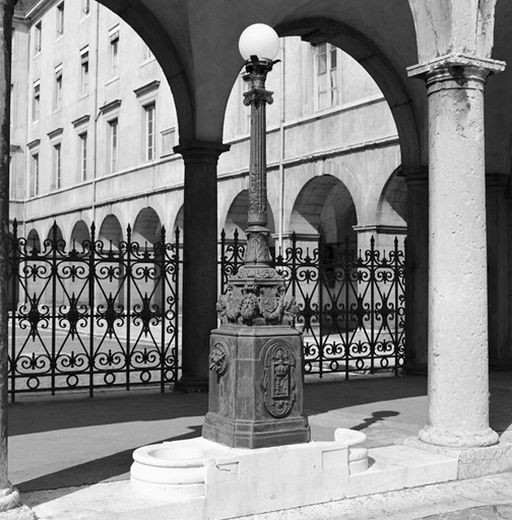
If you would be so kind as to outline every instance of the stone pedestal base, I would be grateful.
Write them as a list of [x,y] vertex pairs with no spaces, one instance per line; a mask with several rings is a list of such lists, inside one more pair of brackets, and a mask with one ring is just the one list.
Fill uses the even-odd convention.
[[210,347],[209,411],[205,418],[203,429],[203,438],[232,447],[243,448],[256,448],[310,442],[310,431],[308,421],[303,412],[302,338],[299,332],[288,326],[251,326],[225,325],[211,332]]

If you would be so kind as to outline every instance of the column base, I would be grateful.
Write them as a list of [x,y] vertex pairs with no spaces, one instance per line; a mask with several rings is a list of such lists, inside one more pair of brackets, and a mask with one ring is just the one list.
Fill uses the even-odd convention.
[[476,478],[488,475],[510,471],[512,470],[512,442],[506,439],[501,440],[500,442],[491,446],[479,447],[461,448],[442,446],[426,443],[416,437],[412,437],[405,440],[404,444],[418,449],[445,456],[457,458],[457,478],[461,479]]
[[201,392],[208,393],[208,377],[204,377],[188,376],[184,375],[175,385],[175,390],[185,393]]
[[456,448],[471,448],[486,447],[496,445],[499,441],[499,437],[497,433],[490,428],[481,431],[460,433],[456,431],[442,430],[428,425],[420,431],[418,436],[419,440],[425,443],[443,447]]

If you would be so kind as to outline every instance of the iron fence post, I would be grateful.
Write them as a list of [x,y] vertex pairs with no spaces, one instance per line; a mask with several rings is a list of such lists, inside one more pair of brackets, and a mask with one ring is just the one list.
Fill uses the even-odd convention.
[[94,334],[95,308],[95,249],[96,249],[95,224],[93,221],[90,228],[89,266],[89,271],[87,275],[88,279],[88,288],[89,312],[90,316],[89,323],[89,396],[93,398],[94,392],[94,379],[95,357]]

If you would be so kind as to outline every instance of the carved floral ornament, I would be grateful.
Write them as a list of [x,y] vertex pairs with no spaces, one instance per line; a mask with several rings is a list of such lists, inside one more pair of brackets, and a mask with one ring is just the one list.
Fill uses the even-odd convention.
[[239,283],[232,279],[225,293],[220,296],[217,305],[217,311],[222,325],[227,323],[250,326],[290,324],[297,313],[297,309],[293,299],[286,297],[286,289],[281,281],[276,282],[270,278],[267,283],[256,279]]

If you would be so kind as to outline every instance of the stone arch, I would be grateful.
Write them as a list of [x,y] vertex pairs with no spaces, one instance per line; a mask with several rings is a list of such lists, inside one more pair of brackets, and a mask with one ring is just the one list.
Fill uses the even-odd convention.
[[344,183],[332,175],[321,175],[310,180],[302,188],[294,203],[290,220],[290,229],[304,239],[316,240],[319,234],[323,236],[325,243],[336,243],[341,242],[347,237],[350,243],[356,243],[356,234],[353,228],[357,223],[357,216],[354,201],[350,192]]
[[29,232],[27,236],[26,245],[26,249],[27,253],[34,252],[41,252],[41,242],[39,234],[36,229],[32,228]]
[[175,232],[177,228],[179,229],[181,234],[183,233],[184,221],[184,207],[182,204],[176,215],[173,226],[173,232]]
[[275,28],[281,36],[299,36],[304,40],[313,44],[327,41],[341,49],[357,61],[373,79],[385,97],[394,119],[398,131],[400,148],[403,164],[421,164],[427,161],[427,137],[426,128],[419,123],[426,118],[426,106],[423,93],[416,101],[413,91],[417,86],[413,83],[404,81],[405,69],[397,70],[396,66],[380,48],[365,34],[339,21],[320,17],[313,17],[282,23]]
[[70,242],[71,248],[75,249],[79,251],[81,250],[85,243],[90,242],[90,233],[89,229],[87,225],[84,220],[78,220],[75,224],[71,233],[70,238]]
[[100,227],[98,234],[98,239],[104,243],[104,247],[110,246],[114,249],[119,249],[119,245],[123,240],[123,233],[120,222],[116,216],[112,214],[108,214],[104,219]]
[[393,225],[405,225],[407,221],[407,189],[404,177],[400,175],[400,170],[396,169],[390,176],[385,185],[379,198],[377,209],[376,221],[378,224]]
[[[190,86],[193,82],[187,75],[187,68],[183,65],[183,61],[178,52],[176,43],[168,30],[165,29],[157,17],[141,2],[134,3],[121,0],[96,0],[101,4],[111,10],[127,23],[141,38],[146,43],[161,66],[169,84],[175,103],[179,129],[180,141],[188,142],[195,138],[195,113],[192,91]],[[178,29],[175,34],[179,34]]]
[[45,243],[51,242],[55,240],[55,245],[58,249],[62,250],[65,248],[66,242],[65,242],[61,228],[55,221],[50,227],[47,233]]
[[134,223],[132,233],[132,240],[139,243],[142,248],[146,244],[152,246],[160,240],[162,227],[160,218],[154,209],[150,207],[146,207],[139,212]]
[[[245,231],[248,226],[247,220],[248,216],[249,202],[248,190],[243,190],[239,193],[238,193],[231,203],[226,215],[223,227],[226,233],[226,238],[232,238],[233,234],[237,230],[241,238],[245,239]],[[275,232],[275,225],[273,212],[271,207],[267,200],[267,216],[268,220],[267,225],[271,235]]]
[[495,0],[487,0],[483,1],[475,0],[446,0],[442,2],[427,2],[419,0],[408,0],[414,22],[417,37],[418,59],[420,63],[428,61],[449,54],[461,54],[469,56],[477,56],[481,58],[490,58],[493,44]]

